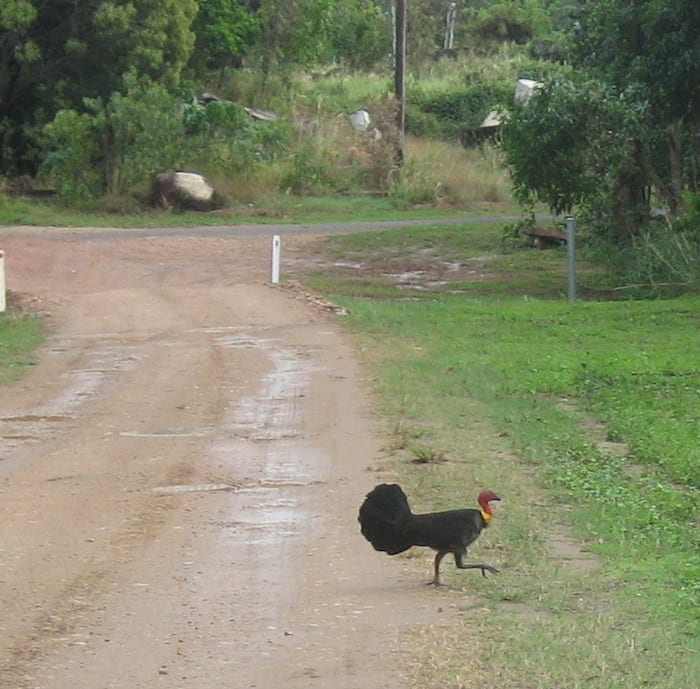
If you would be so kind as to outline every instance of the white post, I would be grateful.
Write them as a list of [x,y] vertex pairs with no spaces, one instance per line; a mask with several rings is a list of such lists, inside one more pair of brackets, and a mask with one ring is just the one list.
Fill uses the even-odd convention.
[[0,249],[0,313],[5,312],[6,308],[6,290],[5,281],[4,258],[4,251]]
[[279,283],[280,273],[280,264],[281,242],[279,235],[274,235],[272,243],[272,257],[271,280],[273,284]]

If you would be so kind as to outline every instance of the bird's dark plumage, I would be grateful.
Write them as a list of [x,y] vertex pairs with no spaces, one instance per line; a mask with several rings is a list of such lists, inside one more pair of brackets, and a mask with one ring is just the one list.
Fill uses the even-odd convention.
[[490,491],[481,492],[478,499],[480,509],[464,509],[422,514],[412,514],[405,492],[396,484],[380,484],[368,493],[359,511],[358,520],[361,526],[361,532],[376,550],[392,555],[400,553],[414,546],[430,547],[436,551],[433,584],[439,586],[439,564],[446,554],[453,553],[457,567],[463,569],[480,569],[484,577],[486,572],[497,573],[497,569],[484,564],[466,565],[462,562],[468,547],[488,525],[492,515],[489,502],[501,499]]

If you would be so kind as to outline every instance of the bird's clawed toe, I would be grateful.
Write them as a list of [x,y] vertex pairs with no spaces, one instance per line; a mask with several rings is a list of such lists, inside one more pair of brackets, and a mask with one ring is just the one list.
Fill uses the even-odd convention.
[[500,570],[494,567],[486,565],[485,565],[481,567],[481,572],[483,577],[486,578],[486,573],[487,571],[493,574],[499,574]]

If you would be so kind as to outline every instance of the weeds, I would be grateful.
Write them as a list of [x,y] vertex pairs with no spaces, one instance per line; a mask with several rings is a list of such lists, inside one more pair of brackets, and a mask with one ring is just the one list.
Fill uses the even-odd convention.
[[[35,353],[37,347],[43,342],[44,336],[41,321],[35,318],[17,316],[9,314],[0,314],[0,385],[7,384],[17,379],[25,372],[27,367],[36,364]],[[12,309],[13,295],[8,300],[8,308]]]

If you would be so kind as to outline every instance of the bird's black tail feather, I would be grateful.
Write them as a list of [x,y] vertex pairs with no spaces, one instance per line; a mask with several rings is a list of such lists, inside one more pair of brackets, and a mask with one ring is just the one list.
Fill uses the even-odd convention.
[[368,493],[359,511],[358,520],[361,526],[361,532],[376,550],[386,552],[391,555],[397,554],[410,548],[413,544],[407,537],[406,529],[412,518],[412,514],[404,491],[396,484],[380,484]]

